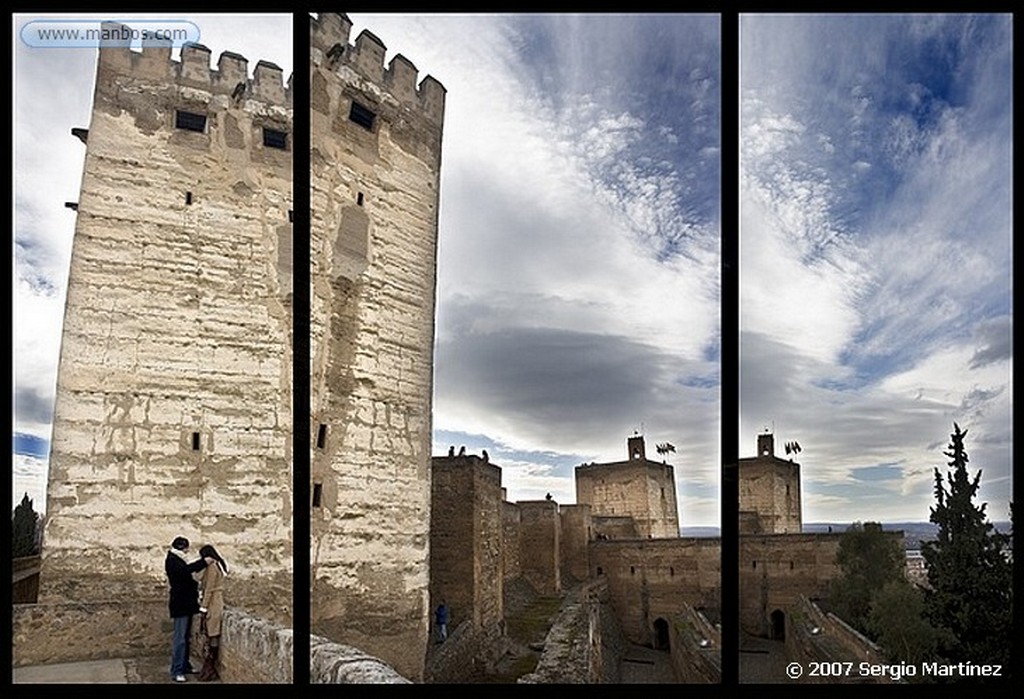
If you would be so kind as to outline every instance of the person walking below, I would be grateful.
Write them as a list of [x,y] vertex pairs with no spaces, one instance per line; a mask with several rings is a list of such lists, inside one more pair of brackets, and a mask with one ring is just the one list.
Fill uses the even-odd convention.
[[165,570],[170,587],[169,594],[169,612],[173,622],[172,641],[172,656],[170,672],[173,680],[177,682],[187,682],[186,674],[195,672],[190,665],[190,636],[193,615],[199,612],[198,584],[192,574],[204,569],[213,560],[201,558],[191,563],[187,562],[189,543],[187,538],[179,536],[174,539],[165,561]]
[[435,618],[437,633],[437,643],[439,644],[443,642],[447,639],[448,611],[445,601],[442,600],[435,612]]
[[224,608],[224,579],[227,574],[228,566],[212,545],[204,545],[198,552],[206,559],[212,559],[214,563],[206,567],[200,580],[201,598],[200,607],[202,630],[207,640],[207,652],[197,680],[204,682],[219,679],[216,667]]

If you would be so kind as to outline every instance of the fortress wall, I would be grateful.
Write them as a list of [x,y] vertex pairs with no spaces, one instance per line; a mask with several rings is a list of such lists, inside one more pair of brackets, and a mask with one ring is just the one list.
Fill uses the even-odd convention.
[[503,530],[500,468],[490,464],[478,464],[473,473],[475,483],[474,490],[474,509],[477,515],[474,539],[477,543],[474,559],[474,577],[476,584],[473,619],[478,630],[485,631],[499,627],[504,618],[504,580],[502,574],[502,547]]
[[608,666],[616,663],[606,662],[605,653],[616,648],[613,639],[605,640],[606,635],[618,635],[614,624],[607,624],[608,616],[602,613],[608,602],[607,588],[603,581],[591,581],[567,596],[544,641],[544,649],[534,671],[520,678],[518,684],[598,684],[615,680],[606,676]]
[[[223,683],[273,684],[291,684],[293,677],[294,636],[291,628],[284,628],[272,622],[226,608],[223,620],[221,643],[217,665],[218,673]],[[193,648],[202,648],[197,643],[199,630],[198,624],[194,624]]]
[[669,620],[671,653],[673,669],[679,683],[693,684],[698,683],[717,684],[721,682],[721,632],[705,616],[688,604],[684,604],[682,612],[674,618]]
[[158,598],[135,599],[128,606],[123,599],[85,602],[67,602],[12,605],[12,653],[14,666],[41,665],[125,657],[137,657],[169,653],[171,632],[166,596]]
[[594,528],[595,539],[610,539],[614,540],[627,539],[636,539],[641,538],[637,529],[636,522],[631,517],[617,516],[613,517],[607,516],[595,516],[591,517]]
[[[164,556],[175,535],[215,544],[237,575],[231,600],[287,622],[291,615],[291,233],[291,96],[276,65],[259,61],[250,79],[246,58],[225,51],[212,69],[209,48],[188,44],[174,62],[169,45],[146,46],[140,53],[109,40],[100,49],[70,269],[56,396],[39,601],[56,603],[160,595],[165,590]],[[205,119],[195,131],[178,127],[183,111]],[[264,145],[266,129],[285,134],[284,149]]]
[[888,684],[893,681],[888,675],[861,677],[857,671],[858,663],[865,662],[877,665],[885,662],[882,649],[833,615],[824,613],[808,598],[802,596],[790,611],[786,626],[786,652],[789,657],[807,668],[811,662],[854,662],[854,670],[849,674],[842,673],[817,677],[806,674],[801,679],[801,683],[858,684]]
[[741,625],[745,632],[767,637],[771,633],[770,614],[777,609],[786,612],[797,605],[801,596],[815,598],[824,595],[830,580],[840,573],[835,561],[842,533],[828,534],[745,535],[740,537],[740,615]]
[[607,579],[611,603],[622,625],[623,632],[630,641],[643,644],[653,643],[653,623],[659,617],[669,619],[681,612],[683,603],[698,607],[718,608],[720,584],[720,542],[717,538],[687,538],[620,541],[594,541],[590,547],[591,575]]
[[450,612],[450,630],[467,618],[477,629],[498,624],[503,618],[501,555],[502,537],[500,469],[474,455],[432,458],[432,503],[430,536],[431,610],[444,600]]
[[550,595],[559,593],[562,589],[560,575],[560,523],[558,513],[558,505],[554,500],[518,501],[521,519],[520,530],[520,561],[523,578],[527,580],[539,594]]
[[589,557],[589,540],[594,537],[593,525],[590,514],[590,507],[585,505],[561,505],[559,509],[561,536],[560,541],[561,577],[567,584],[571,581],[582,581],[588,579],[590,574]]
[[435,456],[432,460],[431,520],[430,531],[430,609],[434,608],[444,599],[450,611],[449,632],[464,620],[472,620],[476,608],[474,572],[477,542],[474,537],[475,504],[477,495],[474,489],[473,468],[467,457],[458,461]]
[[521,514],[518,505],[502,500],[501,505],[502,529],[502,573],[503,581],[507,582],[522,576],[522,571],[520,554],[521,550]]
[[428,76],[416,87],[416,67],[398,55],[384,68],[384,43],[365,30],[349,45],[350,21],[343,15],[324,13],[311,20],[310,86],[311,92],[311,409],[312,479],[322,489],[323,501],[312,519],[312,631],[379,656],[412,680],[421,678],[430,614],[428,567],[429,544],[431,413],[435,275],[444,87]]
[[673,538],[679,536],[679,525],[675,486],[674,469],[671,465],[647,461],[647,488],[648,510],[650,514],[649,534],[654,538]]

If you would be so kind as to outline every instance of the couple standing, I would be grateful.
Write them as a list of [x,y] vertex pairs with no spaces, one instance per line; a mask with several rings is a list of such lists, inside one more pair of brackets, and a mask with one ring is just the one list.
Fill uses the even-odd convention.
[[[219,641],[224,604],[223,597],[223,580],[227,572],[227,564],[211,545],[202,546],[199,551],[200,558],[188,563],[187,556],[190,544],[187,538],[178,536],[172,543],[165,562],[165,571],[170,585],[169,610],[173,623],[171,675],[175,682],[187,682],[186,674],[193,673],[190,663],[190,641],[193,616],[201,612],[203,628],[209,642],[209,649],[198,679],[203,682],[217,678],[215,666],[219,648]],[[192,574],[202,571],[201,579],[197,581]],[[202,598],[200,602],[200,584],[202,588]]]

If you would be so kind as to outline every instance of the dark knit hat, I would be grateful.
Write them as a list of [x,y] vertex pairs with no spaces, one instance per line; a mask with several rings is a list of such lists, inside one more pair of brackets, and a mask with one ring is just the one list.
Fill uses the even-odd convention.
[[189,546],[189,541],[187,538],[179,536],[174,539],[171,545],[173,549],[180,550],[186,550]]

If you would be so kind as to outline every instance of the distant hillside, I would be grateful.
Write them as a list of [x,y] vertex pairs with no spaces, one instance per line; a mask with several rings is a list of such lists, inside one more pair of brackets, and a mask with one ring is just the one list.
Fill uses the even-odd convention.
[[[894,522],[881,524],[884,531],[904,531],[904,548],[910,550],[919,549],[923,541],[935,540],[937,533],[937,526],[929,522]],[[827,522],[823,523],[803,523],[803,532],[808,533],[841,533],[846,531],[852,523],[846,522]],[[680,537],[717,537],[721,535],[719,527],[705,526],[680,526]],[[998,531],[1006,533],[1011,532],[1011,524],[1007,521],[998,521],[993,523]]]
[[680,526],[680,537],[720,537],[720,527],[704,526]]
[[[886,522],[881,524],[884,531],[897,531],[902,530],[904,534],[904,548],[910,550],[919,549],[922,542],[933,540],[937,537],[937,525],[929,522]],[[814,533],[826,532],[830,530],[837,533],[845,532],[852,523],[803,523],[803,532]],[[997,530],[1004,533],[1009,533],[1012,525],[1007,521],[992,522]]]

